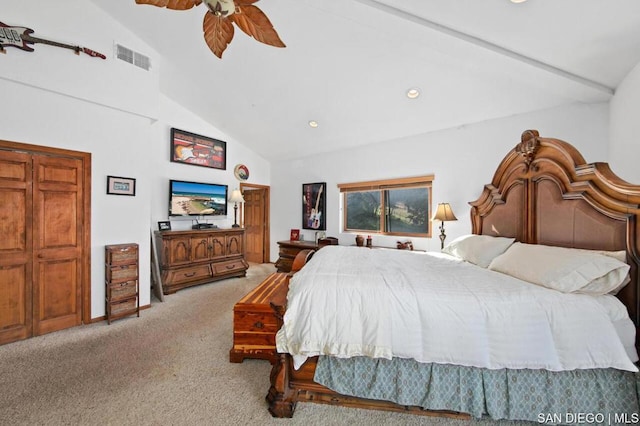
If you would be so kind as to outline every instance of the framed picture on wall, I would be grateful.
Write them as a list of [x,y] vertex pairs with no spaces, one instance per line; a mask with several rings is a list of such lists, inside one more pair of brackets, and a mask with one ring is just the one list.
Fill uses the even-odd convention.
[[135,196],[136,186],[136,179],[132,178],[112,176],[107,176],[107,194]]
[[302,213],[302,229],[326,230],[326,205],[325,201],[326,187],[326,182],[320,183],[308,183],[302,185],[303,198]]
[[217,169],[226,170],[226,142],[173,128],[171,130],[171,161],[175,162],[188,164]]

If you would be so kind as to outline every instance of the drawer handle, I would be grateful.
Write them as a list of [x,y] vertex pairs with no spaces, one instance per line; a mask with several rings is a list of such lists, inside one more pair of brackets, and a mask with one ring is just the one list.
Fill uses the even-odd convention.
[[184,276],[187,277],[192,277],[196,275],[196,272],[192,272],[190,273],[185,273]]
[[226,269],[230,270],[235,268],[235,264],[231,264],[233,265],[228,265],[224,266],[226,267]]
[[120,287],[124,287],[128,285],[128,282],[123,282],[125,283],[121,283],[120,286]]
[[260,321],[259,321],[255,323],[254,326],[259,329],[263,329],[264,328],[264,324]]

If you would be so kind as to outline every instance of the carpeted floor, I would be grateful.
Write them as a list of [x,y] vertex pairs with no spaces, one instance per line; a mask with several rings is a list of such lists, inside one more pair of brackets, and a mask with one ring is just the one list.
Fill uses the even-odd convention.
[[335,407],[309,403],[299,403],[293,419],[273,419],[268,412],[265,399],[269,386],[270,363],[262,360],[246,360],[240,364],[228,363],[228,353],[232,343],[232,305],[276,269],[272,264],[251,265],[246,278],[235,278],[182,290],[166,297],[163,304],[152,298],[152,307],[141,312],[140,319],[134,316],[116,321],[109,325],[105,322],[79,327],[0,346],[0,425],[325,425],[440,425],[451,426],[473,424],[508,425],[516,422],[465,421]]

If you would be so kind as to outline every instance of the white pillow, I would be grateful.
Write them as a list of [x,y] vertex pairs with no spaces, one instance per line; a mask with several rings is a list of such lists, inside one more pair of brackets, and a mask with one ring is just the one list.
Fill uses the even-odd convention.
[[[596,280],[576,292],[578,293],[599,295],[606,294],[610,294],[615,295],[627,285],[631,280],[630,273],[628,273],[618,287],[612,289],[607,291],[610,287],[605,281],[604,285],[600,280]],[[583,250],[586,251],[609,256],[626,264],[626,250],[617,251]]]
[[479,235],[471,234],[459,237],[455,239],[442,250],[443,252],[459,258],[466,261],[485,268],[488,267],[493,259],[504,252],[514,242],[516,238],[496,237],[485,235]]
[[489,265],[489,269],[507,274],[529,282],[566,293],[570,293],[583,291],[592,294],[606,294],[621,287],[630,269],[628,265],[612,257],[586,250],[520,243],[514,243],[501,255],[495,258]]

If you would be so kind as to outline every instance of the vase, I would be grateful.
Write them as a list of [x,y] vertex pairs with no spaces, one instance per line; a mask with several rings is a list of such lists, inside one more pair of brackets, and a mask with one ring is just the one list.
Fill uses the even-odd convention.
[[355,239],[356,239],[356,245],[360,247],[364,245],[364,237],[361,235],[357,235]]

